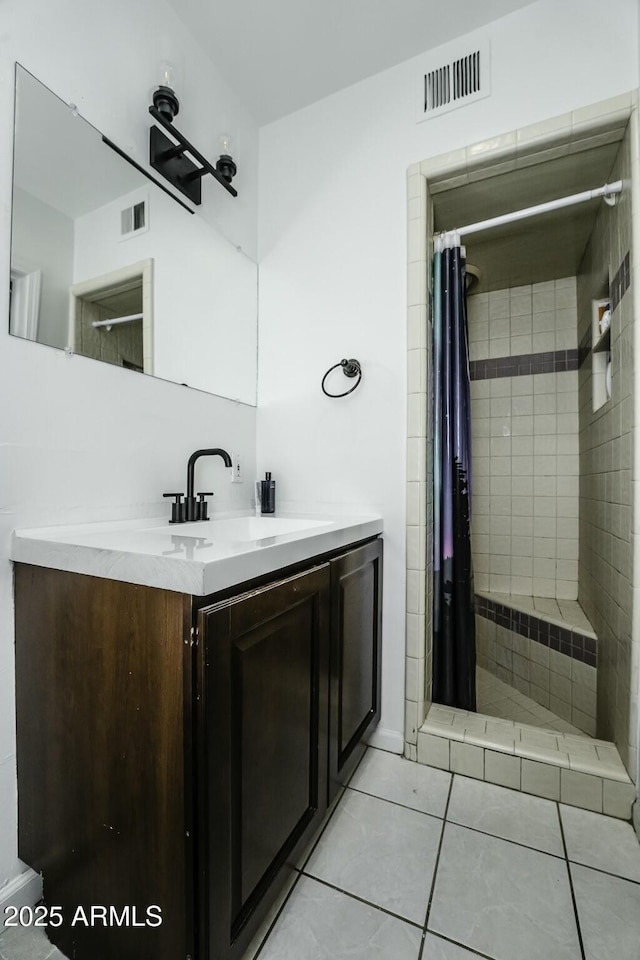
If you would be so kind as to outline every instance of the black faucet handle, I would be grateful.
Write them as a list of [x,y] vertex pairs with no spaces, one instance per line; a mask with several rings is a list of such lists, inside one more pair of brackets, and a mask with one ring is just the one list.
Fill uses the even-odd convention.
[[162,497],[172,497],[176,500],[172,505],[172,515],[170,523],[180,523],[184,522],[186,518],[185,505],[182,501],[184,494],[175,492],[176,493],[164,493]]
[[208,520],[208,505],[204,498],[208,496],[214,496],[214,492],[198,492],[199,501],[196,506],[197,512],[197,520]]

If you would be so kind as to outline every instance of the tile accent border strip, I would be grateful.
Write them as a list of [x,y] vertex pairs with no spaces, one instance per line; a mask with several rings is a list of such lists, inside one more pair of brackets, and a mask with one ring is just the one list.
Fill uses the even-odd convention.
[[630,253],[628,250],[610,285],[611,310],[614,311],[629,287],[630,281]]
[[548,621],[517,610],[476,594],[475,599],[475,610],[478,615],[523,636],[590,666],[597,667],[597,640],[577,630],[570,630]]
[[571,371],[579,369],[579,349],[573,349],[495,358],[470,361],[470,377],[471,381],[489,379]]
[[589,326],[586,331],[578,347],[578,369],[580,369],[591,353],[591,349],[592,333],[591,326]]

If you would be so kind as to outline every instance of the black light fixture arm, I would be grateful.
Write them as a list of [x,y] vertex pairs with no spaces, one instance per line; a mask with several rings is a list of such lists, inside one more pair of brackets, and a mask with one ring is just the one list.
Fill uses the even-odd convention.
[[[178,145],[171,142],[155,127],[151,126],[150,153],[150,162],[153,167],[197,205],[201,202],[200,179],[208,173],[233,196],[237,196],[237,192],[223,173],[230,173],[226,163],[222,172],[215,168],[164,115],[153,105],[149,105],[149,112],[157,123],[169,132],[174,139],[178,141]],[[186,152],[202,166],[197,166],[184,156]],[[235,163],[231,162],[235,174]]]

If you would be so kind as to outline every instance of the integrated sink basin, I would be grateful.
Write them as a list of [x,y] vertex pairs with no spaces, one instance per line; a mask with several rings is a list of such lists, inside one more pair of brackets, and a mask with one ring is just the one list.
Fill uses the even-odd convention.
[[206,521],[170,525],[166,519],[129,520],[16,530],[12,536],[11,559],[18,562],[198,595],[207,595],[348,546],[378,535],[384,529],[380,516],[307,517],[303,516],[246,516],[224,516]]
[[[301,518],[244,516],[244,517],[229,518],[170,525],[171,534],[183,537],[206,538],[214,543],[229,542],[233,543],[256,542],[289,534],[313,533],[332,524],[332,520]],[[162,525],[161,531],[166,533],[166,525]],[[152,528],[155,533],[158,528]]]

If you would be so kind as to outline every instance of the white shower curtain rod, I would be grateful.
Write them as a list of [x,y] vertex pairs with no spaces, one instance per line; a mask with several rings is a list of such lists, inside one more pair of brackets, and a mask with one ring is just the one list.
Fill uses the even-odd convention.
[[113,325],[127,323],[143,319],[143,314],[140,313],[130,315],[99,321],[93,321],[92,324],[93,328],[106,327],[109,331]]
[[[614,201],[606,200],[622,191],[623,183],[619,180],[601,187],[586,191],[570,196],[558,199],[458,228],[454,231],[445,231],[448,233],[456,233],[459,237],[474,233],[541,214],[551,211],[597,198],[602,197],[613,206]],[[444,236],[445,230],[440,235]]]

